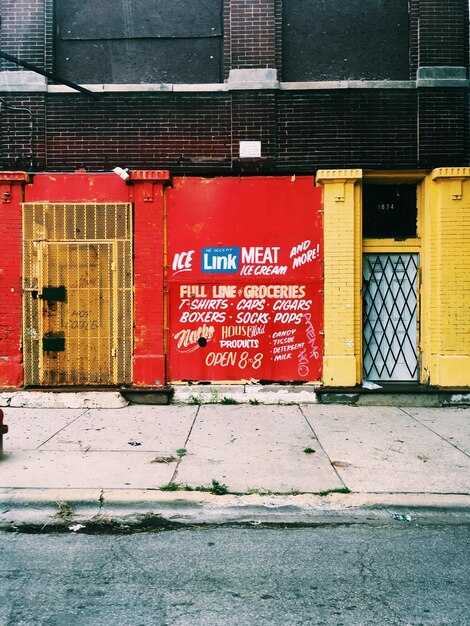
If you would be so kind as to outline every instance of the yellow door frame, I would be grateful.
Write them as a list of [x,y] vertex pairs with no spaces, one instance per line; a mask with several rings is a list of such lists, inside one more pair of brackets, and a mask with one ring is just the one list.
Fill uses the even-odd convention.
[[[351,170],[318,170],[315,183],[323,189],[324,223],[324,345],[323,382],[327,386],[352,387],[362,382],[362,256],[364,252],[376,252],[389,253],[398,252],[421,253],[421,224],[424,199],[420,184],[426,176],[426,172],[420,171],[365,172],[361,169]],[[402,241],[391,239],[362,239],[362,189],[364,182],[371,184],[418,182],[418,237]]]
[[442,167],[434,170],[428,175],[424,184],[422,249],[423,263],[422,298],[422,348],[423,352],[422,375],[423,382],[444,387],[470,387],[470,381],[470,167]]

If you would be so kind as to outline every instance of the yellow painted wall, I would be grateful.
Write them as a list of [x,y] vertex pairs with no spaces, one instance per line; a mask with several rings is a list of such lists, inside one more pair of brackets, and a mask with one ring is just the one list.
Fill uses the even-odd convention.
[[440,168],[433,171],[426,179],[424,189],[421,314],[422,376],[422,382],[443,386],[470,386],[470,168]]
[[324,222],[324,344],[323,383],[328,386],[353,386],[361,380],[362,360],[362,312],[361,301],[362,247],[361,196],[360,181],[362,177],[362,170],[321,170],[317,172],[316,183],[323,188]]
[[[362,248],[391,252],[399,249],[420,253],[421,286],[419,308],[420,374],[422,383],[447,387],[470,387],[470,168],[438,168],[426,176],[419,189],[419,226],[418,239],[404,242],[370,240],[362,241],[362,211],[361,206],[363,174],[361,170],[322,170],[317,173],[317,184],[323,188],[324,220],[324,352],[323,383],[328,386],[352,386],[362,381]],[[402,182],[403,173],[386,173],[389,182]],[[415,180],[419,180],[417,173],[411,173]]]

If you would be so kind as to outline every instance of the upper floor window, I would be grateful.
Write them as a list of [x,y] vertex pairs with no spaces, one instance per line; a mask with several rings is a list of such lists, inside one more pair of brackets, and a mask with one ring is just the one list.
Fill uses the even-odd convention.
[[409,31],[408,0],[283,0],[283,81],[364,80],[407,80],[409,76]]
[[103,83],[200,83],[221,82],[222,0],[198,0],[192,3],[185,0],[56,0],[56,36],[55,57],[57,74],[75,82],[84,84]]

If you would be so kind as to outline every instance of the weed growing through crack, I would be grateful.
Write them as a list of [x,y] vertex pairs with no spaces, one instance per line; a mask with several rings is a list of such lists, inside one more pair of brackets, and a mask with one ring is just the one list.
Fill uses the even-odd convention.
[[217,389],[215,388],[211,388],[210,395],[210,403],[217,404],[219,401],[219,393]]
[[259,400],[257,399],[249,399],[249,404],[252,405],[259,405]]
[[227,405],[234,405],[239,403],[236,399],[224,396],[221,400],[220,403],[220,404]]
[[211,486],[209,487],[202,486],[198,486],[194,488],[195,491],[204,492],[209,492],[215,495],[223,495],[227,494],[228,490],[228,486],[212,478]]
[[310,447],[305,447],[307,448],[304,448],[303,452],[307,454],[310,454],[315,453],[315,450]]
[[228,492],[228,488],[226,484],[220,483],[214,479],[212,479],[211,493],[215,494],[216,495],[224,495]]
[[339,487],[341,488],[336,488],[319,492],[320,497],[321,496],[326,496],[330,494],[337,493],[343,494],[347,494],[352,493],[350,489],[346,487]]
[[166,491],[170,492],[177,491],[181,488],[179,484],[177,483],[170,482],[165,485],[161,486],[160,489],[162,491]]
[[268,495],[272,495],[272,491],[268,489],[261,487],[257,488],[248,488],[247,493],[249,495],[257,494],[258,495],[264,496]]
[[57,502],[59,509],[57,513],[56,513],[54,517],[65,522],[70,522],[73,517],[73,511],[70,505],[66,502],[62,501]]
[[158,456],[154,458],[151,462],[152,463],[163,463],[167,464],[178,461],[176,457],[172,455],[168,456]]
[[202,403],[202,397],[199,395],[190,394],[188,401],[189,404],[196,405],[201,405]]
[[184,448],[178,448],[176,452],[177,456],[180,458],[184,457],[187,453],[186,449]]
[[172,492],[181,490],[190,492],[191,491],[207,492],[216,495],[224,495],[228,493],[228,486],[212,478],[211,486],[200,486],[192,487],[186,484],[184,486],[178,483],[171,482],[159,488],[159,490],[164,491]]

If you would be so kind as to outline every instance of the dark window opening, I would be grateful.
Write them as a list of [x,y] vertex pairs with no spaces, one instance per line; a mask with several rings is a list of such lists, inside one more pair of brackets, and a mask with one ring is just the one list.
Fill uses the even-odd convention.
[[184,0],[78,0],[56,0],[56,13],[55,70],[57,74],[81,84],[114,83],[199,83],[221,82],[222,19],[222,0],[199,0],[192,2]]
[[361,80],[407,80],[409,76],[409,27],[408,0],[284,0],[282,12],[283,59],[283,81]]
[[365,184],[363,188],[363,238],[385,238],[404,239],[417,237],[417,184]]

